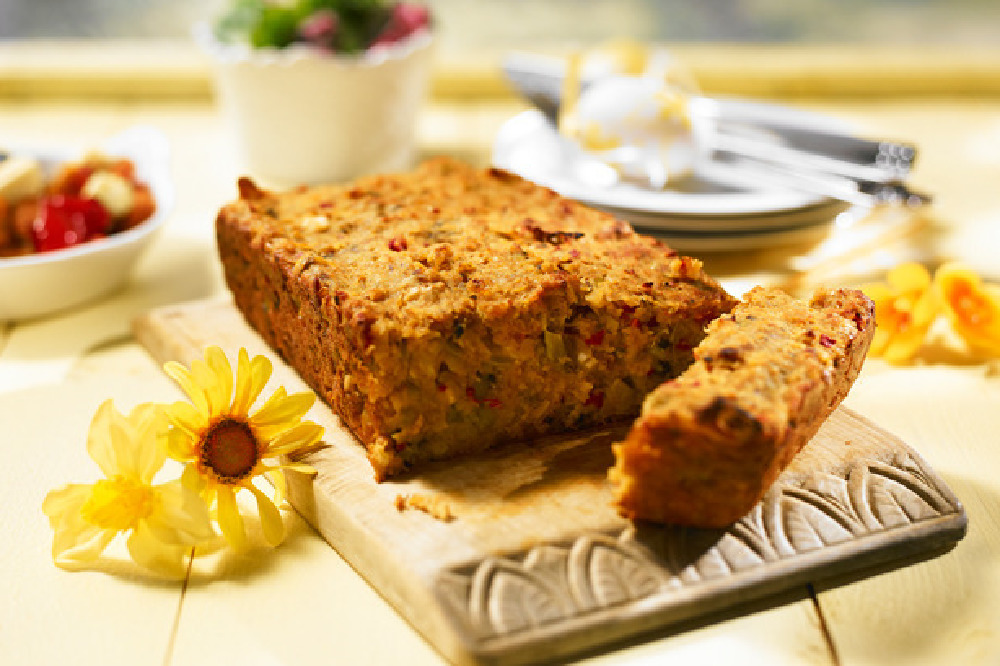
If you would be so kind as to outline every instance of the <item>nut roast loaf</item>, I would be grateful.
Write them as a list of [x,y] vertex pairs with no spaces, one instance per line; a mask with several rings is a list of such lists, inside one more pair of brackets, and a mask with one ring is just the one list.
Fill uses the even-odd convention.
[[362,443],[379,480],[422,462],[486,448],[499,442],[591,427],[635,416],[647,394],[691,365],[707,324],[734,307],[735,301],[703,269],[699,260],[681,256],[657,240],[636,234],[628,224],[499,169],[476,169],[448,158],[437,158],[408,173],[368,176],[350,184],[300,188],[276,195],[241,178],[239,199],[223,207],[217,218],[217,242],[225,277],[235,302],[253,328],[327,401]]

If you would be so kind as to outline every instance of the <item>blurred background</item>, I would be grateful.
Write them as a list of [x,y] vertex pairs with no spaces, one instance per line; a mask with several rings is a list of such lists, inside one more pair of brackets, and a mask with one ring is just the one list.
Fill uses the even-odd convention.
[[[732,0],[466,0],[426,0],[437,18],[442,52],[446,53],[471,49],[508,48],[542,44],[560,46],[624,36],[650,41],[795,43],[812,42],[876,44],[1000,46],[1000,3],[995,0]],[[187,38],[194,22],[216,14],[225,3],[213,0],[0,0],[0,39],[80,39]]]

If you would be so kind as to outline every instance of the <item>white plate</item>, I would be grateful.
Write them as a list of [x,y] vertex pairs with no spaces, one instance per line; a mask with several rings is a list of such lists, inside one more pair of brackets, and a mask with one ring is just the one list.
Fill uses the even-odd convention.
[[619,217],[628,221],[638,230],[653,235],[667,243],[671,248],[683,252],[729,252],[771,248],[811,245],[822,241],[837,230],[848,228],[866,215],[868,210],[860,207],[848,207],[838,210],[821,209],[808,215],[790,216],[799,218],[796,224],[756,225],[740,230],[704,230],[664,229],[659,218],[653,216],[651,225],[641,215],[617,213]]
[[[164,136],[153,128],[135,127],[113,137],[96,148],[105,154],[130,158],[135,166],[138,179],[149,185],[156,200],[156,211],[152,217],[132,229],[70,248],[18,257],[0,258],[0,320],[18,320],[43,316],[88,302],[107,294],[125,283],[136,261],[166,220],[173,203],[173,187],[169,175],[168,145]],[[59,149],[5,144],[2,149],[11,153],[29,155],[39,160],[50,175],[60,163],[78,159],[83,156]]]
[[[627,183],[620,182],[598,187],[588,175],[580,173],[581,165],[572,148],[538,110],[530,109],[508,120],[501,128],[494,143],[492,161],[495,166],[509,170],[529,180],[549,187],[567,197],[605,209],[623,209],[640,213],[660,215],[668,218],[701,216],[753,218],[788,212],[830,203],[830,199],[817,195],[781,189],[745,190],[693,177],[658,192]],[[716,100],[720,118],[733,121],[763,119],[787,125],[841,131],[846,130],[843,123],[827,116],[773,104],[741,100]]]
[[662,238],[667,245],[678,252],[691,253],[720,252],[737,252],[789,246],[808,246],[821,242],[830,235],[830,225],[823,224],[761,233],[753,233],[711,236],[689,236],[669,234]]
[[815,205],[753,217],[741,216],[673,216],[634,210],[593,205],[598,209],[628,220],[638,227],[653,231],[678,231],[693,234],[716,235],[722,233],[736,234],[751,231],[767,231],[799,227],[809,224],[829,223],[839,214],[851,208],[850,204],[838,201],[828,201]]
[[[831,232],[837,218],[835,217],[789,227],[767,228],[755,228],[740,232],[698,233],[679,230],[645,230],[663,241],[673,249],[682,252],[729,252],[812,244],[825,239]],[[643,230],[641,222],[622,216],[640,230]]]

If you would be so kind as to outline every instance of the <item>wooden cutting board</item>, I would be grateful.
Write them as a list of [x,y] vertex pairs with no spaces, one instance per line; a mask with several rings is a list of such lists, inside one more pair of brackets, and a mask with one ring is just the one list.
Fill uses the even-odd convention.
[[[307,417],[325,426],[327,447],[305,459],[319,471],[314,478],[289,473],[290,502],[356,570],[447,658],[459,663],[515,663],[553,659],[820,579],[857,577],[877,566],[942,552],[965,535],[967,519],[961,503],[922,459],[902,441],[846,408],[838,409],[755,509],[727,530],[700,530],[634,524],[616,515],[604,473],[612,463],[610,444],[624,433],[611,429],[575,436],[505,446],[474,457],[430,466],[417,475],[377,484],[359,442],[319,400]],[[201,301],[156,310],[134,322],[137,337],[158,361],[175,360],[188,364],[210,344],[222,347],[233,361],[240,346],[274,361],[274,373],[266,394],[281,384],[291,392],[310,390],[247,325],[229,301]]]

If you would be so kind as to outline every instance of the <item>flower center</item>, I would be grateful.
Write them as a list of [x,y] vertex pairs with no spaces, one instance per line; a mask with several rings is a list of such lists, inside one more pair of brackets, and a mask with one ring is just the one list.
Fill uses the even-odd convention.
[[221,483],[234,483],[246,477],[251,473],[258,461],[258,443],[248,425],[242,421],[225,418],[210,427],[203,440],[201,448],[200,464],[213,472]]
[[91,495],[81,509],[82,517],[88,522],[104,529],[125,530],[133,527],[138,520],[148,517],[154,511],[158,498],[156,492],[149,486],[119,475],[110,479],[100,480],[93,485]]
[[968,284],[960,284],[953,287],[949,295],[956,313],[970,325],[974,327],[984,325],[990,318],[989,306],[982,297],[975,293]]

